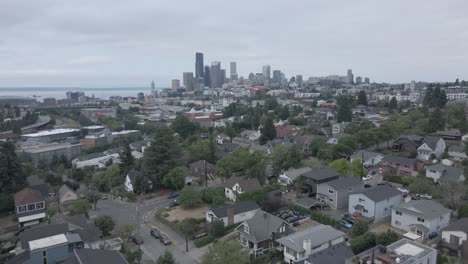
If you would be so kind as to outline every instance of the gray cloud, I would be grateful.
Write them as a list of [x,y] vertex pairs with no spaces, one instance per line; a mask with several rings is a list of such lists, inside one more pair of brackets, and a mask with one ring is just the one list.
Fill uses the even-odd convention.
[[377,81],[406,82],[413,79],[439,81],[452,80],[457,77],[467,79],[468,52],[465,46],[468,41],[468,17],[464,14],[468,8],[468,2],[461,0],[416,0],[412,1],[396,0],[387,2],[368,0],[345,1],[333,0],[321,1],[299,0],[294,1],[266,0],[249,1],[181,0],[164,1],[146,0],[131,2],[124,0],[88,0],[74,1],[46,0],[39,1],[5,0],[0,2],[0,86],[100,86],[147,85],[152,78],[161,86],[168,86],[171,78],[181,78],[182,71],[194,71],[194,52],[205,52],[205,63],[219,59],[226,68],[230,61],[238,61],[238,71],[243,75],[261,71],[261,65],[269,64],[275,69],[280,69],[287,74],[302,74],[307,77],[331,74],[344,74],[347,68],[352,68],[357,75],[368,76]]

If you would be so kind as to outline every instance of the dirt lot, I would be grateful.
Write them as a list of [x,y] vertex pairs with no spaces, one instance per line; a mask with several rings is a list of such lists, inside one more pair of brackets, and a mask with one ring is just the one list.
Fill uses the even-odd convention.
[[179,221],[186,218],[194,218],[196,219],[205,218],[205,212],[209,209],[208,205],[204,205],[194,208],[187,209],[180,206],[178,206],[172,210],[168,212],[169,216],[165,218],[169,221],[179,220]]
[[289,192],[282,194],[282,197],[286,199],[291,201],[293,200],[297,200],[296,192],[292,191],[290,192]]
[[295,227],[296,232],[300,232],[309,228],[319,225],[320,223],[311,219],[309,219],[307,220],[299,225],[300,226]]
[[14,231],[16,230],[16,226],[15,217],[14,215],[6,215],[8,216],[4,216],[0,217],[0,234],[2,234]]
[[407,232],[402,231],[391,226],[390,221],[390,219],[377,223],[371,224],[370,229],[371,232],[378,233],[387,232],[385,231],[390,230],[396,232],[396,233],[401,235]]

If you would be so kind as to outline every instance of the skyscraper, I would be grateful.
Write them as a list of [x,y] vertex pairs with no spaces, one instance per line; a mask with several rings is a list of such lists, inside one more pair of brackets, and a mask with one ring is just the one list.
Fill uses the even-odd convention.
[[271,72],[271,68],[270,65],[264,65],[262,68],[262,72],[263,76],[264,76],[268,79],[270,79],[271,75],[270,70]]
[[176,90],[180,89],[180,80],[176,79],[173,79],[172,82],[172,90],[174,91],[178,91]]
[[363,77],[359,76],[357,77],[356,78],[356,84],[358,85],[362,83],[362,78]]
[[151,85],[151,94],[154,95],[155,95],[155,84],[154,80],[152,80]]
[[348,69],[347,74],[347,80],[348,84],[352,84],[350,85],[354,84],[354,76],[351,69]]
[[184,72],[183,75],[183,80],[184,88],[188,91],[193,91],[194,89],[194,81],[193,72]]
[[233,80],[237,80],[238,75],[237,77],[237,75],[236,62],[230,62],[230,78]]
[[365,76],[364,82],[367,84],[371,83],[370,82],[370,78],[366,77]]
[[211,87],[211,79],[210,68],[207,64],[205,67],[205,72],[204,70],[205,75],[204,80],[205,83],[205,87]]
[[221,85],[225,83],[226,83],[226,71],[225,69],[221,69]]
[[281,71],[279,70],[274,70],[273,73],[272,83],[281,83]]
[[303,82],[303,76],[301,75],[296,75],[296,79],[295,77],[296,81],[296,83],[300,84],[301,83]]
[[196,54],[195,71],[195,76],[196,78],[200,77],[204,77],[204,64],[203,53],[201,53],[197,52]]
[[212,61],[210,72],[211,84],[211,88],[221,88],[222,83],[221,82],[221,63],[218,61],[214,61],[213,63]]

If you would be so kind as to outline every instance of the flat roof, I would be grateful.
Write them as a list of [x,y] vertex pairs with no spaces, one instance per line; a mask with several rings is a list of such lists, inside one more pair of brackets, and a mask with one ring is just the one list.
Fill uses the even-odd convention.
[[31,251],[56,245],[63,244],[68,242],[67,238],[64,234],[61,234],[53,236],[35,240],[29,242],[29,247]]
[[77,129],[67,128],[64,128],[60,129],[56,129],[41,131],[35,133],[25,134],[21,136],[23,137],[39,137],[53,135],[65,133],[79,132],[79,130]]
[[92,129],[90,130],[97,129],[104,129],[104,126],[96,125],[92,126],[85,126],[81,128],[84,129]]
[[76,146],[81,146],[84,144],[71,144],[67,142],[63,142],[61,143],[39,144],[40,145],[24,146],[22,149],[22,151],[29,153],[38,153],[42,152],[55,150],[60,149],[68,148]]

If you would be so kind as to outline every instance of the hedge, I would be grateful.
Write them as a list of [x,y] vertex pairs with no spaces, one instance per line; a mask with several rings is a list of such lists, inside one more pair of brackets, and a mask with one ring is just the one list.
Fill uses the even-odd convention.
[[310,211],[312,210],[297,205],[291,204],[288,207],[290,210],[299,212],[299,213],[310,216],[310,218],[320,223],[327,225],[334,226],[338,225],[338,221],[332,218],[315,211]]
[[197,239],[194,241],[194,245],[198,248],[202,247],[214,241],[215,239],[216,238],[212,235],[207,235],[207,236]]

